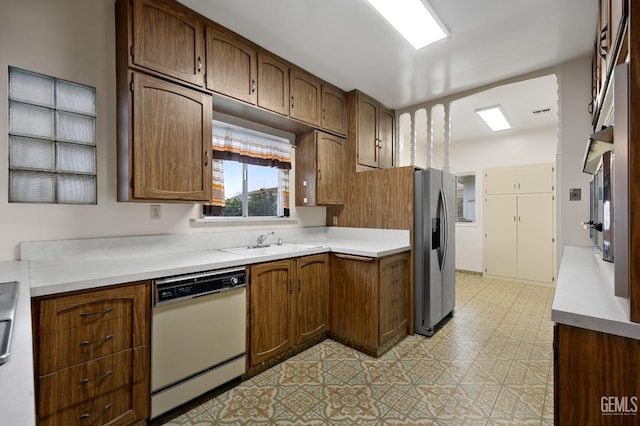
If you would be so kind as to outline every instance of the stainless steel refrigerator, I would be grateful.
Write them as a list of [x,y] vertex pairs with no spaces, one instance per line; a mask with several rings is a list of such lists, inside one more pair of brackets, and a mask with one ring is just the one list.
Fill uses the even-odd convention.
[[435,333],[437,325],[455,309],[455,194],[455,176],[435,169],[415,170],[414,260],[415,308],[415,332],[429,337]]

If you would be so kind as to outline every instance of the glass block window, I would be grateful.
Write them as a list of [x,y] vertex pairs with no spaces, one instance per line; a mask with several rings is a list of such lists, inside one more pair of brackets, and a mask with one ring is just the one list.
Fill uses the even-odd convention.
[[96,178],[96,89],[75,83],[16,68],[9,67],[9,202],[29,203],[97,204]]

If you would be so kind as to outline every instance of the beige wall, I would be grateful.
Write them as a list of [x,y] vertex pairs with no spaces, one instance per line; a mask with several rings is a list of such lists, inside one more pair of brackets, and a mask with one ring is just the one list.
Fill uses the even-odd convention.
[[[230,227],[191,227],[188,219],[198,217],[200,210],[199,205],[183,204],[162,204],[162,219],[150,221],[149,203],[117,203],[116,198],[116,129],[114,0],[0,0],[0,213],[0,261],[13,260],[19,257],[18,245],[23,241],[87,238],[111,236],[143,235],[177,233],[229,231]],[[7,203],[8,171],[8,131],[7,90],[9,65],[95,87],[97,91],[98,204],[89,206],[22,204]],[[322,226],[325,220],[325,208],[306,208],[291,212],[300,219],[295,226]]]

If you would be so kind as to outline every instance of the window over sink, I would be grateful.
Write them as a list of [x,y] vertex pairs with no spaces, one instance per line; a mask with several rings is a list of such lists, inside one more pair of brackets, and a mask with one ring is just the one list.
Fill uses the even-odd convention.
[[213,120],[213,141],[212,146],[213,156],[212,192],[213,196],[211,202],[203,206],[203,217],[289,217],[289,171],[291,167],[291,145],[287,139],[275,136],[215,120]]

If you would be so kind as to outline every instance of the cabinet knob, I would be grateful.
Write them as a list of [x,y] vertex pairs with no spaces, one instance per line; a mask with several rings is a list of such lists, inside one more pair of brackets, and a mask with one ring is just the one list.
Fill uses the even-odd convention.
[[197,59],[197,72],[200,73],[202,69],[202,63],[200,55]]
[[256,90],[256,83],[255,79],[252,79],[252,87],[251,91],[253,94]]
[[294,106],[294,96],[291,96],[291,107],[293,110]]

